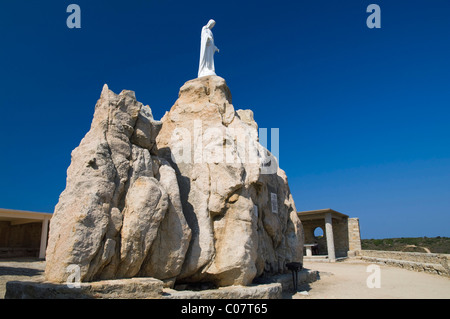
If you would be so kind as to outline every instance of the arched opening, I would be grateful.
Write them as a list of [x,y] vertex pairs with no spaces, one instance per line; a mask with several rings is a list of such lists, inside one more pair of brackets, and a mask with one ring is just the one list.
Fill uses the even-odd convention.
[[317,239],[318,240],[323,238],[324,236],[324,232],[322,228],[320,227],[316,227],[314,230],[314,235],[315,239]]
[[318,226],[313,230],[314,242],[312,247],[311,248],[312,255],[320,255],[322,250],[322,254],[325,246],[326,248],[326,241],[324,231],[322,227]]

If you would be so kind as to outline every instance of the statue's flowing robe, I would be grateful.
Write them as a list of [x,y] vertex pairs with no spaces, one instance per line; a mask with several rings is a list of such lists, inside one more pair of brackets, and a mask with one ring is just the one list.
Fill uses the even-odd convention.
[[209,24],[202,28],[201,39],[201,43],[200,56],[198,76],[199,77],[211,75],[216,75],[215,71],[214,62],[214,54],[217,49],[214,44],[214,41],[212,32],[209,28]]

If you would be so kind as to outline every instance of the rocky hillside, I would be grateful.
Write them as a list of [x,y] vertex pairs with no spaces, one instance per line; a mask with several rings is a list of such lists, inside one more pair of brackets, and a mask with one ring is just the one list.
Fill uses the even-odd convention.
[[446,237],[442,237],[434,237],[398,238],[372,239],[362,239],[361,243],[362,245],[362,249],[369,250],[401,251],[414,252],[424,252],[439,253],[450,254],[450,238]]

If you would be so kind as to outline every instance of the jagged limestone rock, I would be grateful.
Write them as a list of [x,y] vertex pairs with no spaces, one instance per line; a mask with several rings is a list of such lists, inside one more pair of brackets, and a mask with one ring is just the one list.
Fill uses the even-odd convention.
[[79,267],[81,282],[137,277],[154,277],[163,281],[169,286],[175,283],[212,282],[218,286],[249,285],[256,276],[286,272],[285,262],[302,261],[303,232],[289,188],[286,175],[278,166],[275,158],[258,141],[258,128],[251,110],[235,110],[232,104],[231,93],[224,79],[217,76],[208,76],[186,82],[180,90],[178,100],[161,121],[154,121],[150,108],[137,101],[133,91],[123,91],[117,95],[105,86],[95,108],[94,118],[90,130],[72,153],[72,161],[68,169],[66,188],[61,195],[50,224],[49,242],[47,250],[46,280],[53,282],[65,282],[70,275],[71,264]]
[[[265,170],[265,164],[275,160],[271,155],[258,141],[257,125],[250,110],[234,110],[230,91],[223,78],[216,76],[208,76],[186,82],[180,90],[179,97],[172,108],[162,119],[162,128],[156,140],[160,156],[169,161],[177,173],[183,211],[192,232],[192,239],[178,281],[194,282],[199,281],[210,281],[220,286],[249,284],[255,277],[263,274],[285,272],[285,262],[302,260],[303,232],[288,185],[285,173],[273,162],[271,170]],[[271,194],[276,194],[277,212],[272,212]]]
[[[116,95],[105,86],[95,108],[94,118],[90,130],[72,153],[72,161],[67,173],[66,188],[61,195],[52,218],[47,251],[46,280],[63,283],[71,273],[67,267],[72,264],[80,267],[80,278],[82,282],[103,279],[126,278],[136,276],[140,270],[146,268],[145,260],[150,260],[148,254],[149,250],[157,251],[162,243],[154,240],[160,238],[159,229],[161,224],[173,224],[177,223],[177,239],[188,243],[191,235],[179,203],[179,190],[177,184],[170,184],[165,180],[168,174],[161,174],[154,168],[161,163],[153,148],[156,136],[161,127],[161,122],[154,120],[149,107],[137,102],[133,91],[124,91]],[[155,271],[170,272],[170,276],[176,276],[181,270],[182,261],[175,263],[165,255],[161,255],[158,264],[152,266]],[[177,244],[179,259],[183,260],[187,245]]]

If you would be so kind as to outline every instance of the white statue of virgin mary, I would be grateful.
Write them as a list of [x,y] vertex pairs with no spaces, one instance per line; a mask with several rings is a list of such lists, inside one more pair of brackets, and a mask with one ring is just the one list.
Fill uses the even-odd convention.
[[214,40],[213,35],[211,29],[215,26],[215,22],[212,18],[202,29],[201,36],[201,42],[200,57],[199,66],[198,77],[200,77],[212,75],[216,75],[215,71],[214,62],[214,55],[216,51],[219,52],[219,50],[214,44]]

